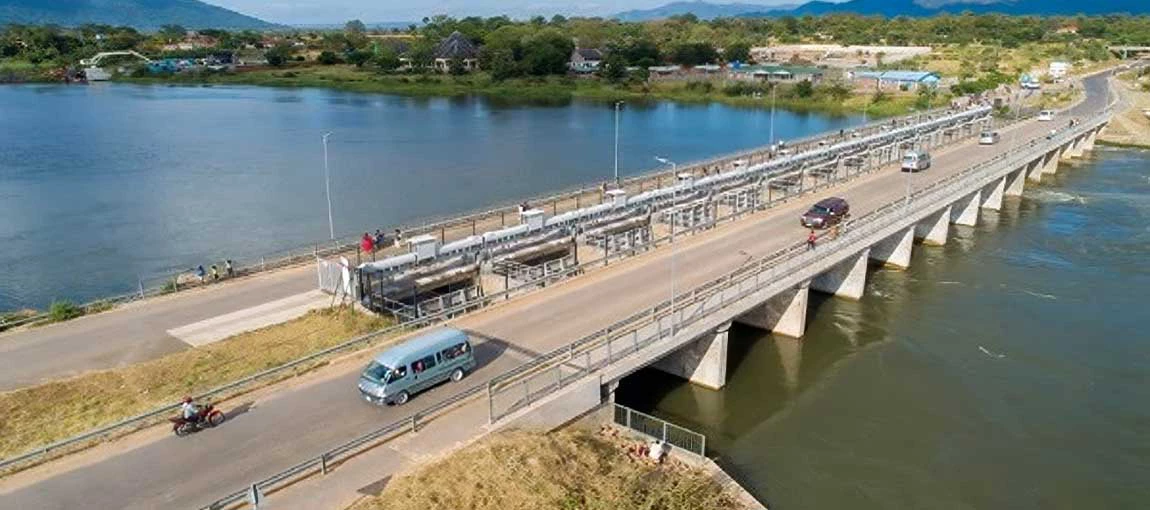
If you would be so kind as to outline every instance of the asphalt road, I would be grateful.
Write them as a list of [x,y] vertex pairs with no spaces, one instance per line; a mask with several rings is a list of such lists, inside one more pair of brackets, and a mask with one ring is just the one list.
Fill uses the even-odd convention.
[[[1004,132],[1000,145],[980,147],[972,141],[934,154],[934,167],[918,174],[902,174],[894,166],[835,188],[680,241],[672,248],[641,256],[506,304],[484,310],[454,323],[490,339],[476,345],[481,367],[458,385],[446,385],[417,396],[407,406],[379,408],[360,401],[354,382],[360,367],[348,367],[339,375],[311,384],[291,387],[236,413],[223,427],[184,438],[168,437],[19,489],[0,489],[0,507],[27,509],[191,508],[205,503],[384,424],[397,420],[450,396],[463,387],[482,382],[532,356],[566,344],[671,295],[671,261],[674,257],[679,289],[687,289],[806,237],[796,218],[802,210],[821,197],[834,194],[849,199],[856,217],[904,195],[906,178],[916,189],[1007,150],[1011,144],[1042,136],[1055,124],[1030,122]],[[1105,80],[1097,77],[1086,83],[1090,98],[1076,109],[1076,116],[1098,111],[1105,103]]]
[[0,392],[85,372],[125,366],[189,348],[187,344],[168,334],[167,330],[291,296],[316,289],[315,267],[307,266],[247,278],[240,282],[222,284],[157,298],[111,311],[62,323],[23,331],[0,334]]

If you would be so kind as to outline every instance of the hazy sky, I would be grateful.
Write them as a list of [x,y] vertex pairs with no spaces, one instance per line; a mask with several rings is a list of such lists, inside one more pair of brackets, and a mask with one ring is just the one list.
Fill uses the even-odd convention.
[[[484,16],[505,15],[520,18],[541,14],[549,17],[557,13],[567,15],[604,16],[631,9],[656,7],[674,0],[207,0],[205,1],[276,23],[295,24],[312,24],[337,23],[352,19],[360,19],[366,22],[413,21],[434,14],[447,14],[458,17],[472,15]],[[763,5],[788,3],[788,0],[746,0],[742,2]],[[735,0],[715,0],[714,3],[736,3]]]

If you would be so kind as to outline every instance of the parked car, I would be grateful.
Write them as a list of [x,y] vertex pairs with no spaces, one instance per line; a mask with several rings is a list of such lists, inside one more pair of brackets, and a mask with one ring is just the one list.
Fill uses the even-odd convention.
[[916,172],[930,168],[931,164],[931,157],[928,151],[922,150],[913,150],[905,153],[901,163],[901,171]]
[[362,397],[370,403],[403,405],[408,402],[412,395],[448,380],[456,383],[477,366],[472,347],[465,332],[449,328],[443,328],[422,335],[390,348],[374,358],[364,370],[357,385]]
[[1037,121],[1053,121],[1055,113],[1051,110],[1043,110],[1038,114]]
[[814,228],[823,229],[831,227],[840,223],[844,220],[849,217],[849,205],[845,199],[837,197],[830,197],[819,201],[815,204],[805,213],[801,216],[800,221],[802,225],[807,228]]
[[1000,136],[998,132],[987,131],[982,133],[979,138],[979,145],[993,145],[999,142]]

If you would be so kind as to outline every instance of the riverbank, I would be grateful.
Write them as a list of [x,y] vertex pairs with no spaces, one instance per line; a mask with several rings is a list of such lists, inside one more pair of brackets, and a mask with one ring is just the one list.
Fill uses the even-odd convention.
[[368,496],[351,506],[350,510],[377,510],[387,508],[471,509],[476,510],[602,508],[632,510],[656,508],[666,510],[691,509],[733,510],[746,508],[705,472],[672,460],[660,464],[628,453],[626,441],[573,427],[549,433],[514,431],[489,437],[409,474],[394,478],[378,496]]
[[1118,80],[1116,85],[1123,95],[1126,102],[1127,108],[1123,111],[1114,115],[1113,119],[1100,134],[1098,138],[1099,144],[1128,148],[1150,148],[1150,117],[1143,112],[1150,111],[1150,91],[1143,89],[1139,83],[1132,80]]
[[[607,102],[620,101],[671,101],[683,103],[717,103],[746,108],[771,108],[772,100],[767,84],[753,83],[725,86],[721,82],[697,81],[653,82],[638,84],[613,84],[591,78],[554,77],[495,80],[484,72],[463,76],[435,75],[395,75],[381,74],[347,65],[328,66],[303,66],[278,69],[260,69],[229,73],[208,72],[149,77],[124,77],[121,81],[140,84],[185,85],[240,85],[297,88],[321,88],[368,93],[379,93],[418,97],[459,97],[476,95],[502,101],[541,104],[564,104],[576,99]],[[794,111],[840,115],[867,113],[875,117],[902,115],[925,106],[916,95],[884,95],[877,98],[870,94],[861,95],[815,86],[808,96],[798,97],[792,85],[781,85],[773,101],[777,108]],[[946,94],[937,94],[930,107],[945,105],[950,101]]]

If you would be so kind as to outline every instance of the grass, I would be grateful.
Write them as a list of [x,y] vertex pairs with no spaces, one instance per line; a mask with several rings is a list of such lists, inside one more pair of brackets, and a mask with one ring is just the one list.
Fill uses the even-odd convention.
[[[659,82],[635,85],[612,84],[596,79],[580,79],[567,77],[521,78],[498,81],[481,72],[465,76],[425,75],[386,75],[348,65],[319,66],[309,65],[274,69],[260,69],[231,73],[207,73],[149,77],[125,78],[129,82],[148,84],[215,84],[286,87],[325,88],[357,92],[394,94],[416,97],[457,97],[476,95],[521,103],[563,104],[576,99],[608,102],[619,100],[665,100],[689,103],[716,102],[740,107],[769,108],[771,104],[769,93],[758,97],[724,94],[719,86],[705,92],[687,82]],[[870,95],[853,96],[845,100],[818,95],[812,98],[793,98],[779,92],[776,106],[791,110],[837,114],[860,113],[869,101]],[[867,112],[877,117],[905,114],[910,111],[915,99],[900,96],[872,105]]]
[[573,509],[600,510],[722,510],[743,508],[706,474],[675,463],[656,465],[635,459],[626,454],[618,443],[584,430],[562,430],[546,434],[516,431],[494,435],[414,472],[392,481],[380,495],[366,498],[355,504],[350,510],[380,510],[400,508],[491,510],[562,510]]
[[[183,395],[199,393],[220,385],[282,364],[386,326],[388,321],[343,309],[316,310],[295,320],[239,335],[199,348],[191,349],[131,366],[95,372],[0,394],[0,458],[6,458],[167,404],[176,403]],[[322,365],[322,360],[313,365],[299,368],[295,374]]]

